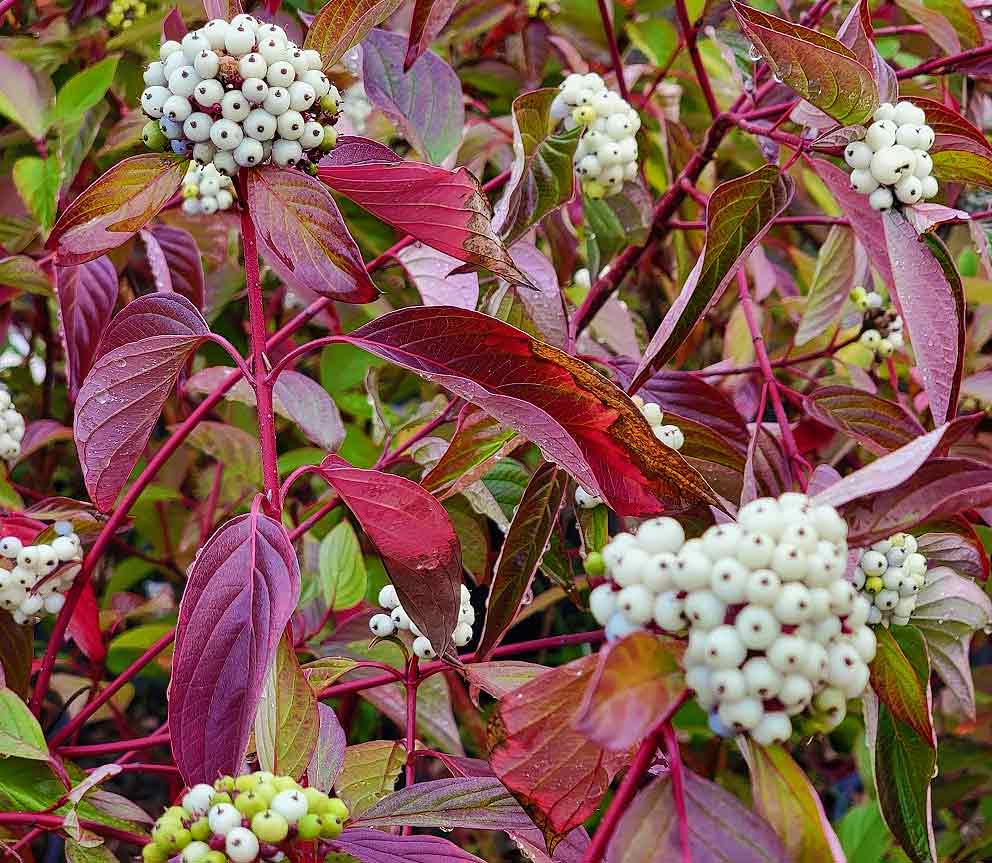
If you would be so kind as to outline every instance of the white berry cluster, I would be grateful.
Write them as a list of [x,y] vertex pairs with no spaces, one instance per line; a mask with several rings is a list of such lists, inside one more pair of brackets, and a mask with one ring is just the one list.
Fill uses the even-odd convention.
[[872,603],[868,619],[868,624],[907,625],[917,603],[917,595],[925,584],[928,567],[927,558],[919,552],[916,538],[909,534],[897,533],[887,539],[876,543],[862,552],[854,572],[854,584]]
[[54,528],[57,536],[51,543],[25,546],[15,535],[0,539],[0,556],[16,563],[12,569],[0,568],[0,607],[10,612],[18,624],[34,623],[43,613],[57,614],[63,607],[65,594],[72,585],[80,567],[77,562],[81,559],[81,543],[70,522],[56,522]]
[[896,201],[910,205],[935,197],[939,190],[936,178],[932,176],[933,162],[928,152],[934,144],[935,132],[927,125],[924,110],[907,101],[894,104],[884,103],[875,111],[872,124],[868,127],[864,140],[850,143],[844,150],[845,161],[852,170],[850,177],[851,187],[858,192],[869,196],[869,204],[873,209],[881,211],[890,209]]
[[6,389],[0,387],[0,458],[9,461],[15,461],[21,453],[21,444],[25,431],[25,420],[13,404],[10,394]]
[[[368,622],[371,630],[376,637],[386,638],[398,631],[409,631],[414,637],[412,648],[416,656],[421,659],[434,659],[437,655],[430,641],[421,632],[402,607],[394,587],[387,584],[380,592],[378,599],[380,606],[390,612],[373,615]],[[464,583],[461,587],[461,601],[458,622],[452,634],[452,639],[456,647],[464,647],[472,639],[475,614],[471,601],[471,595]]]
[[202,165],[192,162],[188,168],[182,189],[183,201],[182,210],[189,215],[212,215],[217,212],[230,209],[234,202],[234,187],[232,179],[219,171],[213,163]]
[[241,14],[229,21],[214,18],[201,28],[185,35],[181,43],[171,40],[161,43],[160,60],[150,64],[143,75],[147,87],[141,95],[141,108],[153,120],[143,128],[143,138],[148,148],[191,156],[204,165],[211,163],[221,172],[232,177],[240,167],[252,167],[272,161],[281,166],[297,166],[312,173],[322,151],[332,148],[337,138],[332,124],[340,108],[341,96],[322,71],[320,52],[298,48],[278,25],[263,23],[251,15]]
[[575,153],[576,170],[582,179],[583,192],[590,198],[600,198],[620,192],[625,181],[637,178],[638,148],[635,136],[641,125],[639,115],[619,94],[608,89],[602,78],[596,73],[581,74],[575,73],[569,75],[560,86],[560,92],[551,104],[551,118],[565,119],[567,128],[586,127]]
[[[681,449],[685,442],[684,434],[678,426],[670,424],[663,424],[663,413],[659,404],[654,402],[647,402],[640,396],[636,395],[631,398],[650,425],[655,436],[660,442],[672,449],[677,451]],[[575,504],[584,509],[591,509],[603,503],[601,498],[589,493],[579,485],[575,493]],[[579,281],[577,272],[575,281]]]
[[895,350],[904,347],[903,320],[892,305],[886,303],[882,295],[874,290],[867,290],[862,286],[857,286],[850,293],[851,302],[863,313],[862,331],[859,340],[861,344],[873,352],[876,360],[880,361],[892,355]]
[[720,734],[746,732],[762,745],[786,741],[792,733],[791,717],[808,710],[823,729],[835,727],[846,715],[846,700],[861,695],[869,679],[868,665],[876,650],[875,634],[866,625],[871,604],[845,578],[847,525],[832,506],[813,506],[804,494],[788,493],[776,498],[760,498],[740,508],[738,520],[709,528],[700,539],[686,540],[681,524],[667,516],[643,522],[636,534],[620,533],[602,551],[609,581],[591,591],[590,608],[611,641],[640,628],[689,637],[684,659],[687,683],[703,708],[711,712],[711,727]]

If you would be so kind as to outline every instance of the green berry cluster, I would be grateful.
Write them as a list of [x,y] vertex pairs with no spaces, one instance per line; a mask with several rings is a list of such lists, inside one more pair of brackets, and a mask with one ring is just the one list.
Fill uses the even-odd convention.
[[236,777],[223,776],[212,785],[200,784],[188,789],[178,803],[165,811],[152,828],[152,841],[142,849],[145,863],[163,863],[178,855],[182,863],[249,863],[261,860],[281,860],[297,843],[337,838],[349,813],[342,801],[314,788],[304,788],[290,776],[276,776],[269,772],[260,771]]
[[897,349],[901,349],[904,345],[902,318],[891,304],[879,293],[873,290],[867,290],[862,286],[856,286],[849,294],[851,302],[863,314],[861,334],[858,341],[874,353],[874,359],[880,362],[891,356]]
[[142,0],[113,0],[107,11],[106,20],[109,27],[116,31],[122,31],[131,28],[135,22],[145,17],[149,13],[148,4]]

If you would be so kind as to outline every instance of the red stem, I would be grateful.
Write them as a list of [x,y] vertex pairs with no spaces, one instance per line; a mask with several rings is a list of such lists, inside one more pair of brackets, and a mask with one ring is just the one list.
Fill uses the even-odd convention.
[[673,799],[678,820],[679,832],[683,863],[692,863],[692,859],[689,836],[689,824],[685,798],[685,780],[678,740],[671,722],[666,722],[662,729],[672,784]]
[[698,48],[697,39],[697,30],[694,24],[690,21],[685,0],[676,0],[675,4],[676,14],[682,34],[684,40],[688,49],[698,82],[711,116],[715,119],[721,113]]
[[944,66],[973,61],[992,56],[992,44],[987,44],[958,53],[954,55],[938,58],[921,63],[916,66],[897,71],[897,78],[902,79],[910,78],[919,75],[927,74],[938,71]]
[[[60,829],[64,823],[63,816],[33,812],[1,812],[0,817],[0,824],[21,825],[31,825],[41,827],[45,829]],[[79,826],[85,829],[108,838],[112,838],[132,845],[143,846],[150,841],[148,837],[105,825],[99,822],[79,818]]]
[[99,744],[60,747],[59,755],[63,757],[96,757],[101,755],[135,751],[170,745],[170,734],[166,732],[159,732],[146,737],[127,740],[120,740]]
[[[411,656],[408,661],[405,674],[404,683],[406,695],[406,742],[405,787],[411,787],[415,782],[417,695],[417,690],[420,682],[419,673],[419,661],[417,656]],[[406,824],[402,829],[402,836],[412,835],[412,827]]]
[[244,251],[248,301],[251,349],[253,360],[253,372],[257,409],[263,477],[267,513],[277,519],[281,511],[277,448],[273,402],[273,386],[275,378],[268,374],[266,367],[266,334],[265,317],[259,270],[255,229],[247,204],[241,209],[241,226]]
[[610,51],[613,69],[617,79],[618,90],[623,99],[629,102],[629,92],[624,78],[622,61],[614,28],[612,16],[605,0],[597,0],[601,21]]

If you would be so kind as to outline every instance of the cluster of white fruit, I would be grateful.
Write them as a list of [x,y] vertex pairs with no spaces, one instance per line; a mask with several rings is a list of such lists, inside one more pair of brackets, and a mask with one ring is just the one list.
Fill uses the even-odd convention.
[[193,157],[202,164],[213,163],[220,172],[232,177],[240,167],[252,167],[272,161],[281,166],[298,166],[311,173],[321,151],[332,148],[337,138],[332,124],[340,108],[341,96],[322,71],[322,59],[319,51],[298,48],[278,25],[263,23],[251,15],[241,14],[229,21],[214,18],[203,27],[185,35],[180,43],[172,40],[162,42],[159,61],[151,63],[144,73],[145,89],[141,97],[141,108],[153,120],[143,128],[143,140],[151,149],[162,150],[169,146],[174,153]]
[[234,188],[232,179],[218,170],[214,164],[210,163],[202,166],[194,162],[190,164],[185,177],[182,193],[184,199],[182,207],[184,212],[190,215],[211,215],[217,212],[230,209],[234,201]]
[[560,86],[560,91],[553,101],[550,111],[552,119],[565,119],[567,128],[586,127],[578,144],[575,156],[576,170],[582,179],[583,192],[590,198],[599,198],[619,192],[625,180],[636,179],[638,152],[636,134],[641,124],[639,115],[619,94],[608,89],[601,77],[595,73],[581,74],[575,73],[569,75]]
[[10,612],[16,624],[34,623],[44,611],[56,615],[64,605],[64,595],[70,588],[80,568],[77,562],[81,559],[81,543],[70,522],[55,522],[54,529],[57,535],[50,544],[24,546],[16,536],[8,536],[0,539],[0,555],[15,563],[13,569],[0,568],[0,607]]
[[740,508],[738,520],[709,528],[700,539],[686,540],[682,526],[672,518],[657,518],[642,523],[636,534],[620,533],[602,551],[609,581],[591,591],[590,608],[611,641],[641,628],[689,636],[684,661],[687,682],[703,708],[711,712],[711,728],[722,734],[747,731],[760,745],[786,741],[792,733],[791,718],[809,709],[822,728],[834,728],[845,716],[847,699],[859,696],[866,687],[876,647],[874,632],[866,625],[871,605],[845,578],[847,525],[832,506],[813,506],[804,494],[788,493],[776,498],[760,498]]
[[[685,442],[684,434],[678,426],[670,424],[663,424],[663,413],[659,404],[654,402],[647,402],[640,396],[634,395],[632,399],[650,425],[655,436],[660,442],[672,449],[677,451],[681,449]],[[591,509],[603,503],[601,498],[589,493],[579,485],[575,493],[575,504],[584,509]],[[577,272],[575,281],[579,281]]]
[[885,540],[876,543],[862,552],[854,572],[854,584],[872,603],[868,619],[868,624],[907,625],[917,603],[917,595],[925,584],[928,567],[927,558],[919,552],[916,538],[909,534],[897,533]]
[[[402,607],[394,587],[387,584],[380,592],[378,598],[379,605],[390,613],[374,614],[369,621],[370,629],[375,636],[381,638],[389,637],[398,631],[409,631],[414,637],[412,648],[416,656],[421,659],[434,659],[437,655],[429,639],[424,636]],[[458,622],[452,634],[452,640],[456,647],[464,647],[472,639],[475,614],[469,590],[463,583],[461,587],[461,598]]]
[[911,205],[936,196],[939,190],[936,178],[932,176],[933,162],[928,152],[934,144],[935,136],[933,129],[926,125],[925,111],[906,100],[896,104],[882,103],[873,115],[874,122],[868,127],[864,140],[850,143],[844,150],[845,161],[852,170],[850,177],[851,187],[859,193],[868,195],[871,208],[881,211],[890,209],[896,201]]
[[0,388],[0,458],[10,461],[16,460],[21,452],[21,444],[25,431],[25,419],[14,406],[9,392],[5,388]]
[[861,333],[859,340],[862,345],[874,352],[875,359],[880,361],[892,355],[896,349],[902,348],[904,343],[902,318],[891,305],[887,307],[883,296],[873,289],[869,291],[862,286],[857,286],[850,293],[851,302],[864,314]]

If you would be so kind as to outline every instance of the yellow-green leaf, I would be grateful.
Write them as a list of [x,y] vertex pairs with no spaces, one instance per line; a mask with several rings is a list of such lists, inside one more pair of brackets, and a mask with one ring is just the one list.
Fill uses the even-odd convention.
[[6,758],[11,756],[36,760],[47,760],[49,756],[44,734],[37,720],[26,705],[16,693],[9,689],[3,687],[0,691],[0,757]]
[[33,156],[26,156],[15,161],[13,169],[13,179],[19,195],[45,234],[50,230],[55,220],[58,193],[61,183],[61,171],[57,156],[50,156],[46,159]]
[[320,579],[326,602],[331,608],[338,609],[350,608],[358,604],[365,595],[367,583],[367,573],[358,538],[350,522],[342,521],[326,535],[320,545],[319,560]]
[[52,285],[44,271],[35,260],[25,255],[16,255],[0,260],[0,285],[12,288],[28,293],[43,295],[52,295]]
[[396,780],[405,763],[406,749],[402,742],[395,741],[374,741],[351,746],[346,749],[343,766],[335,784],[336,795],[347,804],[352,819],[394,790]]

